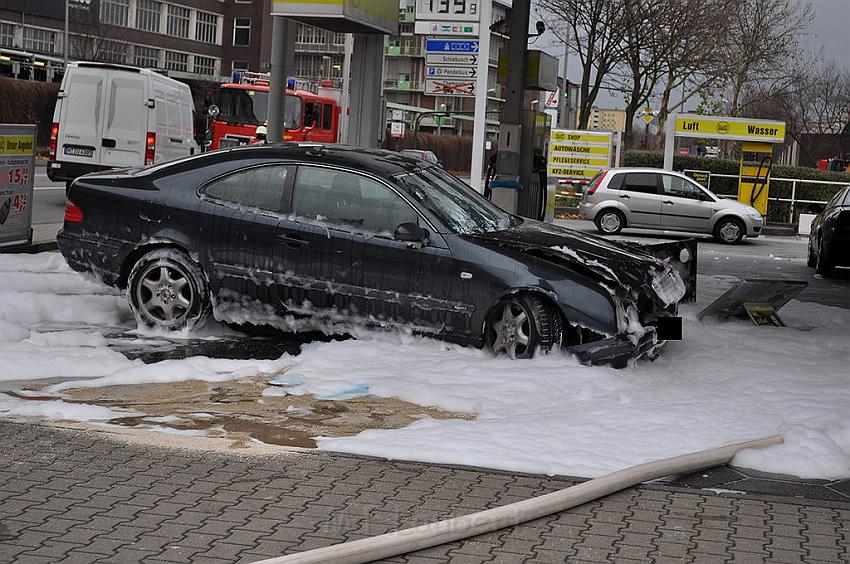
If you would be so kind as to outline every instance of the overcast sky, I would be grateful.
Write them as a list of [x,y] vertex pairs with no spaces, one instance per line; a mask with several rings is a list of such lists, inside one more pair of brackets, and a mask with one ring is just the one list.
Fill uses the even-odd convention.
[[[822,45],[824,60],[833,59],[839,65],[850,71],[850,0],[811,0],[815,13],[814,20],[811,24],[807,38],[809,49],[816,52]],[[551,34],[547,33],[538,40],[536,48],[546,51],[562,59],[563,53],[563,46],[557,44],[557,39]],[[613,96],[603,93],[598,100],[599,107],[621,108],[625,106],[621,96]],[[577,56],[571,55],[568,70],[569,79],[573,82],[579,82],[581,78],[581,68]],[[536,18],[536,14],[533,10],[532,15],[532,23]]]

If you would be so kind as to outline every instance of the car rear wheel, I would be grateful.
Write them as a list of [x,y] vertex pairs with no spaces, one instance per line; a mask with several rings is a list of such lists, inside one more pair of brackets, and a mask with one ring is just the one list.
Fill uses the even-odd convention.
[[813,253],[811,241],[808,242],[807,249],[807,267],[816,267],[817,263],[817,259]]
[[625,225],[625,216],[619,211],[615,209],[608,209],[600,212],[595,219],[595,223],[597,228],[601,233],[611,235],[619,233]]
[[174,249],[157,249],[146,254],[135,264],[129,276],[128,295],[130,305],[140,325],[168,330],[175,330],[194,327],[201,324],[207,317],[211,308],[207,282],[200,267],[183,253]]
[[563,336],[563,326],[561,317],[554,305],[537,296],[529,295],[510,296],[498,304],[490,316],[485,329],[485,340],[488,349],[497,355],[503,354],[512,359],[532,358],[536,352],[547,352],[561,344]]
[[726,244],[735,244],[740,242],[745,234],[745,228],[742,222],[735,218],[722,218],[715,226],[713,236],[719,241]]
[[819,244],[819,250],[816,259],[816,273],[824,277],[832,277],[834,274],[834,267],[824,247],[824,243],[821,237]]

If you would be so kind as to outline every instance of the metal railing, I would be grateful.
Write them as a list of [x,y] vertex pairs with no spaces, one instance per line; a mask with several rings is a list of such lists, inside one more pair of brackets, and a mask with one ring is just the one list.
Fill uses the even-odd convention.
[[[770,177],[771,188],[777,183],[790,183],[791,187],[790,194],[790,198],[774,197],[768,197],[768,201],[781,202],[790,204],[790,208],[788,214],[788,223],[794,223],[794,216],[797,204],[815,204],[822,205],[826,204],[829,200],[818,200],[802,198],[798,198],[798,189],[803,189],[808,184],[834,186],[836,191],[842,188],[847,187],[850,182],[830,181],[798,179],[775,177]],[[727,178],[736,180],[735,186],[737,186],[738,175],[730,174],[721,174],[712,172],[709,177],[707,188],[713,191],[711,187],[712,181],[715,177],[720,178]],[[715,192],[718,196],[725,198],[737,198],[737,191],[733,194],[726,194]]]

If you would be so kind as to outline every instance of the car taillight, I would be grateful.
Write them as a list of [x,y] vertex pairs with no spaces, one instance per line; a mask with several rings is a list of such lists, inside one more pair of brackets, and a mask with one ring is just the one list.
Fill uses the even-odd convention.
[[80,223],[84,220],[84,215],[82,210],[72,202],[69,199],[66,203],[64,215],[64,221],[67,223]]
[[156,134],[152,132],[148,132],[146,137],[145,160],[145,165],[150,165],[154,163],[155,156],[156,138]]
[[607,171],[603,171],[588,185],[586,193],[588,195],[593,195],[598,188],[601,184],[607,173]]
[[56,156],[57,146],[58,140],[59,122],[53,122],[51,126],[50,132],[49,145],[49,160],[55,160]]

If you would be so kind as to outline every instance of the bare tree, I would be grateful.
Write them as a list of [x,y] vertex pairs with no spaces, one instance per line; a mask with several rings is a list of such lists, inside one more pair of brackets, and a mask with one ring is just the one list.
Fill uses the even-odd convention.
[[580,94],[578,128],[586,128],[593,107],[606,78],[622,60],[623,51],[621,45],[631,23],[625,16],[625,5],[629,0],[540,0],[538,3],[548,27],[558,39],[567,44],[578,55],[582,70]]
[[723,54],[728,35],[724,30],[728,29],[733,10],[738,9],[739,0],[674,0],[663,14],[667,17],[659,27],[659,33],[665,34],[662,41],[665,45],[660,94],[661,98],[658,116],[658,125],[662,130],[669,115],[682,108],[684,104],[696,96],[704,97],[707,90],[723,87],[719,84],[727,72]]
[[90,61],[126,63],[127,49],[128,44],[111,40],[114,35],[110,26],[103,24],[100,19],[98,12],[93,5],[77,6],[72,7],[69,13],[69,29],[70,33],[69,44],[69,54],[73,59]]
[[729,113],[737,116],[741,110],[741,96],[747,85],[755,81],[771,81],[780,85],[793,79],[797,66],[793,63],[804,51],[801,44],[801,36],[813,19],[813,10],[810,2],[798,0],[739,0],[737,9],[732,12],[724,53],[724,65],[728,71],[726,75],[730,96]]

